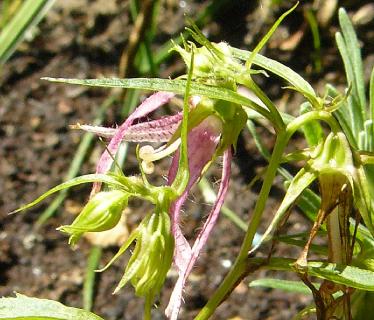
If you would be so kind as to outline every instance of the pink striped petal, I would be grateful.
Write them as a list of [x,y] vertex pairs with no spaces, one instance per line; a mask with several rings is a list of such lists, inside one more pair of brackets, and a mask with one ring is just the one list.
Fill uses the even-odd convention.
[[[121,142],[126,133],[126,132],[133,122],[133,121],[137,119],[145,116],[168,102],[175,94],[168,92],[157,92],[146,99],[142,103],[125,121],[122,125],[118,127],[106,150],[103,153],[97,165],[96,173],[106,173],[110,169],[113,162],[112,156],[115,157]],[[94,183],[91,193],[91,195],[99,191],[101,186],[101,183]]]
[[[166,314],[174,319],[178,313],[181,303],[183,287],[187,276],[190,271],[186,272],[190,267],[191,262],[196,260],[198,253],[201,249],[195,247],[192,249],[182,233],[180,226],[180,212],[190,190],[200,177],[204,168],[212,159],[217,148],[222,130],[222,125],[221,120],[214,116],[209,116],[196,127],[192,129],[188,135],[188,154],[190,177],[188,184],[182,196],[173,203],[170,210],[172,226],[172,230],[175,240],[175,245],[174,262],[178,270],[179,275],[179,279],[177,283],[167,309]],[[168,182],[170,185],[173,181],[177,173],[179,160],[179,152],[176,152],[169,171]],[[204,238],[197,243],[203,246],[206,240]],[[210,229],[210,225],[206,227]]]
[[201,250],[204,246],[217,220],[227,192],[229,184],[229,180],[231,172],[231,161],[232,157],[231,150],[227,149],[224,154],[223,165],[222,178],[216,201],[213,206],[209,215],[205,222],[202,230],[197,237],[190,253],[189,262],[183,261],[183,269],[179,269],[179,276],[176,284],[174,288],[168,305],[166,309],[165,313],[170,320],[176,320],[181,306],[183,289],[188,276],[190,273],[198,257]]
[[[178,113],[178,114],[170,116],[163,117],[159,119],[144,122],[129,126],[124,135],[122,141],[137,142],[168,142],[179,126],[181,122],[182,118],[182,113]],[[80,129],[84,131],[92,133],[104,138],[113,138],[116,132],[117,132],[117,128],[109,128],[100,126],[96,126],[86,125],[77,124],[77,125],[70,126],[74,129]]]

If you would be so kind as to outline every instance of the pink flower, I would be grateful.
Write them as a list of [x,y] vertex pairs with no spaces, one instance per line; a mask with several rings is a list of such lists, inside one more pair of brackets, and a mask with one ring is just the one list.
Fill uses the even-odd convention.
[[[198,182],[207,168],[217,155],[217,150],[220,144],[223,127],[222,119],[212,113],[188,132],[188,151],[189,181],[183,193],[171,204],[170,211],[172,233],[175,239],[174,262],[179,276],[166,310],[167,316],[173,320],[177,318],[181,306],[183,289],[188,277],[217,220],[228,189],[232,154],[230,146],[224,151],[222,177],[216,201],[192,247],[188,243],[180,228],[180,212],[192,187]],[[175,94],[164,92],[158,92],[146,99],[127,119],[123,124],[116,129],[78,125],[82,129],[106,137],[112,137],[107,149],[102,155],[97,166],[97,173],[106,173],[110,169],[120,144],[122,140],[133,141],[163,142],[169,141],[181,123],[182,114],[178,114],[133,125],[134,120],[145,116],[159,107],[167,103]],[[143,160],[142,168],[148,168],[155,161],[169,154],[174,153],[168,176],[168,185],[172,184],[178,171],[179,159],[180,152],[175,152],[178,148],[180,141],[178,139],[172,143],[155,150],[150,146],[145,146],[140,149],[139,155]],[[199,100],[195,97],[190,100],[192,107],[199,108]],[[100,190],[100,184],[95,184],[92,191],[93,195]]]

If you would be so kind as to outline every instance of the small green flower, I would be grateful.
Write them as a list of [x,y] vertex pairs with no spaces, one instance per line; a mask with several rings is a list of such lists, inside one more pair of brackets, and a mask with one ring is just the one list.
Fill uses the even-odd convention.
[[127,206],[129,194],[119,190],[112,190],[110,191],[106,191],[100,192],[94,195],[85,206],[81,212],[73,222],[71,225],[58,227],[58,230],[62,231],[71,235],[69,239],[69,244],[75,245],[82,235],[86,232],[99,232],[111,229],[119,223],[123,209]]

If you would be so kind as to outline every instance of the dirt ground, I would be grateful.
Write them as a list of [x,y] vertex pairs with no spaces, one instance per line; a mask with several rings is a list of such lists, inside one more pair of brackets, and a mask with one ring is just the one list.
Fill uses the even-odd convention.
[[[91,245],[84,239],[75,251],[67,245],[67,237],[54,229],[73,220],[71,213],[83,205],[89,194],[89,186],[76,188],[53,217],[36,232],[35,221],[52,199],[24,214],[8,216],[8,212],[33,199],[64,179],[82,136],[80,132],[68,129],[71,123],[92,123],[100,106],[113,91],[49,83],[39,79],[44,76],[82,78],[117,77],[121,54],[126,48],[133,24],[129,11],[129,1],[111,0],[57,0],[54,6],[36,30],[32,40],[23,44],[20,49],[1,70],[0,103],[0,296],[8,296],[16,292],[36,297],[54,299],[70,306],[82,307],[82,287],[87,259]],[[311,1],[305,1],[281,25],[263,53],[286,64],[302,74],[323,94],[323,84],[329,81],[337,85],[344,85],[345,80],[342,65],[335,46],[334,34],[338,29],[337,12],[332,12],[330,18],[316,16],[327,23],[320,25],[321,49],[318,53],[314,47],[310,28],[305,19],[305,11],[313,6]],[[192,319],[218,286],[238,251],[244,233],[226,219],[221,217],[187,284],[181,319]],[[241,48],[252,48],[277,17],[288,8],[288,1],[274,1],[274,5],[267,6],[267,1],[243,1],[214,1],[221,6],[204,26],[203,31],[213,41],[224,41]],[[271,276],[293,280],[293,275],[260,271],[241,283],[216,312],[214,319],[289,319],[311,301],[311,297],[265,289],[248,289],[249,281],[258,277]],[[267,165],[256,150],[248,132],[243,132],[239,139],[238,150],[233,162],[233,174],[226,204],[247,222],[259,191],[259,182],[250,188],[248,183]],[[124,256],[106,271],[97,275],[95,297],[93,311],[106,319],[141,319],[142,300],[134,296],[132,288],[128,285],[116,295],[111,294],[122,275],[124,263],[129,256]],[[166,0],[161,2],[152,49],[156,52],[159,47],[183,31],[185,13],[194,20],[212,1],[186,1]],[[371,1],[340,1],[356,20],[359,38],[362,42],[366,80],[374,63],[374,22]],[[283,111],[296,113],[301,98],[281,88],[281,82],[270,79],[261,81],[261,85]],[[187,205],[183,228],[192,240],[208,208],[197,189]],[[176,279],[176,272],[171,272],[153,315],[155,319],[164,319],[163,312]],[[184,71],[181,59],[172,57],[161,64],[159,77],[176,76]],[[91,149],[81,169],[80,174],[92,173],[103,146],[97,142]],[[277,178],[266,212],[262,231],[282,196],[282,183]],[[286,230],[305,231],[311,224],[295,211],[286,226]],[[117,102],[107,110],[104,124],[111,125],[121,123],[121,105]],[[129,222],[131,228],[150,208],[139,202],[133,202]],[[125,173],[134,173],[138,169],[131,145],[125,168]],[[274,254],[295,257],[299,249],[279,246]],[[104,249],[101,265],[110,260],[116,250],[115,246]],[[260,128],[265,143],[271,148],[274,139],[265,130]],[[212,181],[219,179],[219,164],[210,171]],[[159,172],[166,174],[165,163],[160,165]],[[315,68],[319,58],[322,65],[321,71]],[[302,141],[296,140],[294,145],[302,146]],[[131,75],[138,76],[136,69]]]

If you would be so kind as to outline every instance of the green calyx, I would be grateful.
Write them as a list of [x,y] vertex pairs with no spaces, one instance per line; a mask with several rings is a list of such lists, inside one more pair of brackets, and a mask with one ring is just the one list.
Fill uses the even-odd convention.
[[173,49],[179,53],[188,67],[190,64],[193,49],[194,53],[194,67],[192,76],[194,80],[200,81],[207,84],[214,85],[219,85],[231,89],[235,86],[237,76],[245,73],[245,67],[233,56],[232,51],[229,45],[223,42],[217,43],[212,43],[200,37],[196,41],[204,42],[202,47],[188,46],[186,42],[183,49],[181,46],[175,45]]
[[348,142],[345,136],[341,131],[336,133],[330,133],[327,137],[325,141],[316,148],[316,156],[312,158],[310,163],[315,171],[323,173],[327,173],[328,171],[335,172],[339,172],[344,175],[351,176],[353,172],[354,168],[354,163],[353,154]]
[[165,280],[167,273],[171,266],[174,249],[174,239],[171,233],[170,220],[168,213],[163,211],[148,214],[133,233],[131,239],[136,240],[135,248],[131,257],[127,265],[123,276],[115,291],[116,292],[129,282],[134,286],[136,295],[141,296],[153,296],[159,293]]
[[111,229],[117,225],[121,217],[122,212],[127,205],[129,196],[127,193],[119,190],[112,190],[110,191],[103,191],[94,195],[85,206],[81,212],[76,218],[71,225],[58,228],[61,231],[70,234],[69,244],[75,245],[82,235],[86,232],[99,232]]

